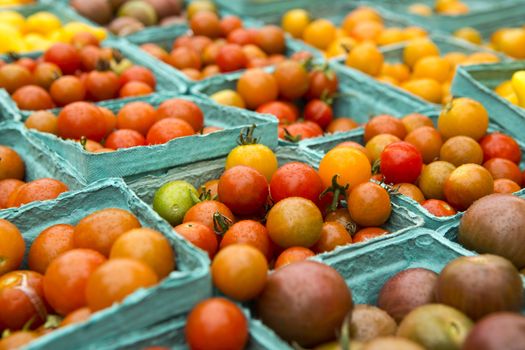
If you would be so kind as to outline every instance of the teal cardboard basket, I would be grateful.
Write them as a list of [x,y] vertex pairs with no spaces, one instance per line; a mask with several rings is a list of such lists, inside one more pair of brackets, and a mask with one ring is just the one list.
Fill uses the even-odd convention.
[[517,0],[503,0],[497,1],[475,0],[465,0],[461,1],[469,6],[471,12],[461,15],[444,15],[436,14],[429,16],[424,16],[408,13],[409,6],[416,3],[425,4],[433,8],[435,4],[435,0],[365,0],[369,5],[381,7],[394,11],[400,16],[416,25],[426,28],[433,31],[439,31],[452,33],[458,29],[466,27],[472,27],[478,30],[486,37],[496,30],[503,27],[520,26],[524,24],[523,17],[525,14],[525,10],[521,1]]
[[[124,335],[100,346],[98,350],[142,350],[149,346],[161,346],[173,349],[188,349],[185,339],[184,329],[186,324],[186,317],[179,317],[139,331]],[[289,344],[282,340],[271,330],[259,321],[249,317],[249,312],[244,310],[248,318],[249,326],[249,341],[245,349],[248,350],[291,350],[293,349]]]
[[[184,180],[192,184],[197,188],[206,182],[213,179],[218,179],[224,170],[225,162],[225,157],[216,159],[199,162],[175,168],[167,172],[149,174],[134,180],[129,180],[128,185],[142,200],[149,204],[153,203],[153,198],[156,191],[165,183],[176,180]],[[401,207],[394,203],[391,218],[382,226],[392,233],[399,234],[404,232],[409,228],[422,226],[424,222],[422,218],[405,208]],[[276,153],[278,160],[280,166],[290,162],[303,162],[317,169],[318,163],[316,157],[307,150],[287,147],[282,147],[277,149]],[[359,247],[366,243],[352,244],[351,247]]]
[[[113,48],[121,52],[125,58],[131,60],[134,64],[148,68],[154,73],[156,80],[156,92],[172,92],[180,94],[184,93],[188,90],[186,84],[175,76],[165,73],[164,70],[158,67],[158,61],[122,39],[113,40],[109,39],[102,44],[102,46]],[[31,115],[32,111],[20,110],[5,89],[0,89],[0,120],[5,119],[25,120]],[[27,55],[21,55],[29,57],[36,58],[41,56],[43,52],[34,52]],[[116,98],[116,99],[104,101],[104,102],[113,101],[121,101],[123,102],[132,100],[134,98]],[[55,112],[59,109],[54,109],[53,112]]]
[[[413,98],[408,94],[402,94],[395,90],[386,88],[381,84],[376,83],[368,77],[361,74],[347,74],[341,66],[336,64],[330,63],[331,68],[333,68],[338,79],[339,85],[339,94],[334,99],[333,109],[335,118],[342,117],[347,117],[351,118],[359,123],[366,123],[370,117],[380,114],[386,113],[400,117],[407,114],[417,112],[421,112],[428,109],[428,104],[422,100]],[[216,92],[226,89],[236,89],[236,85],[242,73],[237,73],[232,75],[216,77],[204,82],[197,84],[191,88],[191,92],[195,95],[208,98]],[[281,140],[279,140],[280,145],[294,145],[293,143]],[[324,136],[315,139],[322,139],[329,136]],[[299,144],[301,144],[306,141],[300,141]]]
[[98,348],[96,344],[106,339],[112,339],[119,334],[124,334],[144,328],[171,317],[182,316],[201,300],[210,297],[212,292],[208,256],[191,245],[183,238],[175,233],[169,225],[128,189],[121,179],[108,179],[94,184],[80,191],[69,193],[57,199],[34,206],[7,213],[0,212],[0,217],[16,225],[22,233],[28,248],[41,231],[53,225],[61,223],[74,224],[92,212],[106,208],[121,208],[130,211],[137,216],[143,226],[154,229],[162,233],[170,242],[175,251],[177,269],[154,287],[138,290],[119,303],[96,313],[86,322],[59,329],[31,343],[26,349],[40,349],[69,350],[77,348]]
[[[405,235],[396,237],[389,240],[379,240],[357,251],[349,253],[342,250],[336,254],[326,254],[311,258],[329,265],[334,268],[345,278],[347,285],[351,288],[354,304],[361,304],[376,305],[380,290],[389,278],[402,271],[412,268],[424,268],[439,273],[452,260],[465,256],[472,256],[476,254],[447,239],[434,231],[419,228],[412,230]],[[521,313],[525,315],[525,306],[522,307]]]
[[[6,146],[15,150],[23,160],[25,164],[25,181],[30,181],[42,178],[52,178],[61,181],[67,185],[70,190],[77,190],[82,188],[86,185],[81,181],[76,173],[64,159],[54,153],[43,144],[37,140],[32,139],[25,128],[14,122],[7,121],[0,123],[0,145]],[[43,202],[34,202],[22,206],[22,208],[39,205]],[[5,209],[0,211],[1,212],[17,211],[19,209]]]
[[[334,148],[342,142],[351,141],[364,145],[364,128],[359,128],[347,133],[337,133],[321,138],[305,140],[299,147],[306,150],[315,155],[313,157],[319,160],[330,150]],[[409,197],[400,194],[391,197],[393,203],[408,209],[412,212],[423,218],[425,222],[425,227],[436,230],[455,222],[462,216],[461,212],[453,216],[443,217],[438,217],[430,213],[417,202]],[[508,134],[512,131],[497,124],[493,123],[493,118],[489,126],[489,132],[499,131]],[[525,144],[519,140],[517,141],[524,156],[520,165],[522,169],[525,165]],[[428,113],[422,113],[429,116],[436,124],[439,113],[432,112]]]
[[[195,102],[203,111],[205,118],[205,124],[224,128],[224,130],[205,135],[200,134],[174,139],[167,143],[158,145],[133,147],[106,153],[95,153],[87,152],[81,147],[80,143],[62,139],[52,134],[29,130],[29,135],[38,139],[69,162],[77,171],[81,178],[88,183],[104,178],[140,176],[151,171],[164,171],[175,166],[225,155],[237,145],[237,140],[242,130],[256,123],[255,135],[260,138],[261,142],[272,148],[277,146],[277,120],[271,116],[220,106],[209,101],[196,97],[164,93],[135,98],[134,101],[145,101],[156,107],[166,100],[176,97],[185,99]],[[125,101],[107,101],[99,104],[111,109],[116,115],[123,105]]]
[[468,66],[463,66],[459,68],[453,81],[452,88],[453,95],[457,97],[468,97],[476,100],[483,104],[484,106],[497,123],[506,126],[513,137],[525,141],[525,133],[523,128],[525,124],[525,109],[513,104],[496,94],[493,90],[501,83],[512,78],[515,71],[525,70],[525,61],[515,61],[511,62]]

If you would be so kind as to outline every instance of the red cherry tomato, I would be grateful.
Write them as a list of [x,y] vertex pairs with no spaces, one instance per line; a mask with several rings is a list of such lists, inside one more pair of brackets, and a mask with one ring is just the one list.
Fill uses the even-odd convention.
[[268,184],[265,177],[258,171],[250,167],[239,165],[226,170],[219,179],[218,190],[219,198],[234,214],[245,215],[257,214],[264,209],[269,193]]
[[146,140],[143,135],[138,132],[134,130],[128,129],[120,129],[114,131],[108,136],[104,145],[108,148],[114,149],[127,148],[145,145],[146,144]]
[[285,129],[288,133],[287,135],[285,131],[285,138],[291,138],[291,141],[298,141],[303,139],[312,138],[318,137],[323,135],[323,131],[320,126],[316,123],[309,121],[305,121],[301,122],[294,123],[285,127]]
[[226,44],[219,49],[216,59],[216,64],[218,65],[221,72],[229,72],[239,70],[244,68],[248,65],[248,60],[244,52],[240,46],[236,44]]
[[257,108],[256,112],[261,113],[271,114],[275,116],[279,120],[279,124],[290,124],[296,121],[297,117],[295,112],[287,103],[279,101],[272,101],[262,105]]
[[315,69],[309,73],[310,83],[309,88],[306,94],[306,99],[318,99],[324,97],[324,96],[329,97],[333,96],[337,92],[338,86],[338,80],[336,75],[334,71],[330,70],[319,69]]
[[480,142],[483,151],[484,157],[484,163],[490,159],[495,158],[503,158],[508,159],[518,164],[520,163],[522,153],[516,141],[511,137],[507,135],[499,133],[493,133],[484,137]]
[[430,199],[425,201],[421,204],[429,213],[430,213],[437,217],[452,216],[456,214],[457,213],[455,209],[450,206],[447,202],[440,200],[434,199]]
[[58,43],[50,47],[44,54],[44,61],[53,63],[57,65],[61,70],[63,74],[72,74],[80,68],[81,63],[81,59],[79,54],[76,48],[70,44]]
[[391,144],[386,147],[381,154],[381,162],[380,169],[386,183],[412,183],[416,181],[421,172],[423,163],[421,154],[416,147],[404,141],[400,141]]
[[318,124],[323,130],[330,124],[333,119],[333,112],[332,107],[325,102],[319,99],[315,99],[310,101],[305,107],[304,114],[305,120],[314,122]]
[[270,184],[270,190],[273,201],[276,202],[289,197],[302,197],[310,200],[315,203],[319,202],[319,197],[323,189],[323,184],[321,179],[317,172],[311,167],[303,163],[296,162],[292,162],[284,165],[277,170],[272,177]]

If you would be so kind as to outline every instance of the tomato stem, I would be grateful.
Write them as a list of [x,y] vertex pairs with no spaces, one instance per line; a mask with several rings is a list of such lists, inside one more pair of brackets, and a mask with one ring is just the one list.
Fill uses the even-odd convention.
[[323,191],[319,197],[320,199],[329,193],[333,193],[332,203],[328,206],[326,214],[336,211],[339,206],[340,200],[340,196],[342,195],[346,196],[346,192],[349,187],[349,183],[342,187],[337,181],[338,175],[334,175],[332,179],[332,185]]
[[224,234],[233,224],[232,220],[217,211],[213,214],[213,218],[214,228],[215,232],[220,235]]
[[375,175],[380,173],[380,169],[381,163],[380,159],[377,159],[373,162],[372,167],[372,175]]
[[302,135],[291,135],[289,131],[285,128],[284,127],[285,136],[285,140],[288,141],[295,143],[297,143],[302,140]]
[[240,134],[239,138],[237,142],[240,145],[246,145],[257,144],[259,141],[259,139],[254,137],[253,134],[255,130],[256,126],[254,123],[253,125],[249,127],[242,130]]
[[46,329],[54,329],[59,328],[61,322],[63,318],[58,315],[48,315],[48,316],[44,325],[42,326]]
[[200,189],[201,189],[201,193],[198,198],[198,202],[196,202],[196,203],[208,200],[210,200],[214,199],[211,195],[211,190],[206,188],[207,187],[203,185]]

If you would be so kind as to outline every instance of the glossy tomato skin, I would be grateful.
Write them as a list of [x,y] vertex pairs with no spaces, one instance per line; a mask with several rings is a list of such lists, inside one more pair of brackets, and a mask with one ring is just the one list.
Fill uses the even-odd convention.
[[218,65],[221,72],[230,72],[246,68],[248,61],[244,52],[240,46],[236,44],[226,44],[220,48],[216,58],[216,64]]
[[20,330],[30,319],[34,319],[31,328],[35,328],[42,324],[45,320],[48,308],[44,301],[43,282],[43,276],[37,272],[29,271],[13,271],[0,277],[0,323],[10,330]]
[[192,310],[188,317],[185,330],[186,338],[191,350],[221,350],[225,349],[234,350],[242,350],[248,341],[248,323],[240,308],[230,301],[223,298],[211,298],[200,303]]
[[111,99],[115,97],[119,91],[120,85],[118,76],[114,73],[110,71],[101,72],[97,71],[93,71],[88,74],[86,81],[86,86],[88,95],[96,101]]
[[85,102],[76,102],[65,106],[59,114],[57,122],[59,136],[66,138],[79,139],[83,136],[87,138],[98,142],[106,135],[107,129],[106,121],[104,116],[96,106]]
[[507,135],[500,133],[493,133],[484,137],[480,142],[483,151],[484,157],[484,162],[485,162],[493,158],[503,158],[508,159],[512,161],[517,164],[520,163],[522,154],[518,144],[514,139]]
[[50,47],[44,54],[44,61],[53,63],[57,65],[61,70],[65,74],[73,74],[76,70],[80,68],[81,60],[79,55],[75,47],[69,44],[57,43]]
[[237,215],[245,215],[258,214],[264,207],[267,202],[269,192],[268,188],[268,184],[264,176],[256,170],[250,167],[239,165],[231,168],[225,171],[219,179],[218,190],[220,200]]
[[439,217],[453,216],[457,213],[455,209],[450,206],[447,202],[440,200],[434,199],[430,199],[425,201],[421,204],[428,212],[429,212],[433,215]]
[[279,101],[273,101],[265,103],[257,108],[255,112],[270,114],[276,117],[279,121],[279,125],[285,125],[293,123],[296,121],[297,117],[293,110],[290,106],[283,102]]
[[332,70],[326,71],[321,70],[323,69],[315,69],[309,73],[310,83],[306,96],[309,99],[319,99],[324,96],[328,97],[333,96],[337,92],[338,86],[338,80],[336,74]]
[[387,146],[381,154],[381,164],[380,168],[386,183],[415,183],[421,172],[423,163],[421,154],[416,147],[406,142],[401,141],[393,143]]
[[317,123],[320,127],[324,129],[332,122],[333,118],[333,112],[332,107],[322,100],[314,99],[309,102],[305,107],[304,114],[306,120],[311,121]]
[[270,183],[270,190],[273,201],[277,202],[285,198],[292,197],[302,197],[310,200],[315,203],[318,203],[320,194],[323,190],[323,184],[321,179],[317,172],[311,167],[303,163],[297,162],[292,162],[284,165],[280,168],[274,174]]

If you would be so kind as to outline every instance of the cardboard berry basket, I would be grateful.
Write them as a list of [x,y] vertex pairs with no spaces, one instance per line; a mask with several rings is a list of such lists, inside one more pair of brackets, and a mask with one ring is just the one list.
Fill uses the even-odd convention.
[[[201,80],[194,80],[189,78],[180,70],[164,62],[157,59],[140,49],[140,45],[148,43],[156,44],[170,52],[174,41],[177,38],[191,32],[187,25],[171,30],[166,30],[162,28],[158,28],[147,33],[139,33],[132,38],[127,38],[141,54],[156,62],[158,69],[164,71],[164,75],[172,76],[183,82],[189,87],[204,82],[212,80],[214,77],[205,78]],[[299,41],[287,36],[286,39],[286,50],[284,54],[287,58],[297,52],[304,51],[309,51],[314,57],[319,57],[320,53],[315,49]],[[243,20],[245,27],[261,27],[263,23],[252,20]],[[236,73],[234,71],[229,73],[222,73],[217,76],[228,76]]]
[[[61,181],[67,185],[71,191],[80,189],[84,187],[84,183],[73,169],[64,159],[53,152],[41,142],[30,137],[26,129],[17,123],[10,121],[0,122],[0,145],[6,146],[11,148],[17,152],[24,162],[25,166],[25,181],[30,181],[42,178],[52,178]],[[25,205],[23,207],[39,206],[42,202],[33,202]],[[19,209],[2,209],[0,212],[6,212],[15,211]]]
[[[144,101],[156,107],[166,100],[173,98],[182,98],[196,103],[204,113],[206,125],[218,126],[225,129],[209,134],[197,134],[172,140],[167,143],[158,145],[133,147],[106,153],[93,153],[85,151],[80,143],[63,139],[51,134],[30,130],[28,134],[41,141],[71,164],[85,182],[90,183],[100,179],[114,177],[122,177],[126,180],[130,177],[140,177],[144,174],[154,171],[165,171],[173,167],[225,155],[237,145],[238,136],[242,130],[256,124],[255,136],[259,138],[261,142],[272,148],[277,145],[277,120],[271,116],[220,106],[209,101],[195,97],[164,93],[135,98],[127,101]],[[116,114],[125,105],[124,101],[101,102],[100,105],[109,108]]]
[[[413,98],[408,94],[400,93],[396,90],[386,88],[381,84],[369,80],[371,79],[363,74],[347,74],[338,66],[330,62],[329,65],[334,71],[337,76],[339,84],[339,91],[334,98],[333,109],[334,118],[343,117],[351,118],[359,123],[366,123],[372,116],[385,113],[400,117],[407,114],[417,112],[421,112],[429,108],[427,103],[422,100]],[[197,84],[191,88],[191,92],[195,95],[207,98],[219,91],[226,89],[236,90],[236,84],[243,73],[236,73],[228,76],[215,77],[207,81]],[[304,143],[305,140],[294,143],[282,140],[279,140],[279,144],[291,146]],[[322,64],[323,61],[316,61],[316,63]],[[322,139],[327,136],[323,136],[315,139]],[[342,134],[353,134],[346,132]]]
[[[175,349],[187,349],[187,344],[185,338],[185,334],[186,316],[163,322],[151,327],[121,336],[112,341],[103,344],[97,349],[104,350],[141,350],[149,346],[162,346]],[[290,345],[281,339],[270,329],[264,325],[261,321],[250,318],[248,310],[243,310],[248,319],[249,333],[249,341],[245,348],[248,350],[272,350],[276,349],[289,350],[293,349]]]
[[[335,253],[329,253],[310,258],[329,265],[337,270],[345,279],[352,292],[354,304],[365,304],[376,305],[380,290],[388,279],[400,272],[410,268],[424,268],[439,273],[450,261],[463,256],[472,256],[477,254],[462,247],[458,244],[447,239],[437,232],[422,228],[416,228],[404,234],[387,240],[381,238],[360,250],[352,251],[341,250]],[[522,314],[525,314],[525,308],[522,308]]]
[[[301,143],[300,147],[314,153],[316,157],[320,160],[327,152],[335,147],[342,142],[351,141],[364,145],[364,128],[359,128],[347,134],[343,133],[338,133],[327,136],[323,138],[305,140]],[[408,208],[411,212],[415,213],[424,219],[426,228],[436,230],[443,226],[456,222],[462,214],[460,213],[453,216],[445,217],[438,217],[430,213],[417,202],[411,198],[401,194],[392,196],[392,202],[402,207]],[[494,123],[491,114],[491,118],[489,126],[489,132],[499,131],[512,136],[511,130],[504,128],[498,124]],[[516,140],[523,154],[522,160],[520,166],[522,169],[525,165],[525,144],[519,140]],[[439,114],[434,111],[427,113],[423,113],[430,117],[436,126]]]
[[[171,76],[158,67],[156,60],[122,39],[117,39],[113,40],[110,39],[103,41],[102,46],[112,48],[120,52],[124,58],[128,59],[136,65],[142,66],[149,69],[154,75],[156,79],[156,92],[172,92],[180,94],[185,93],[187,89],[186,84],[175,76]],[[24,120],[28,118],[32,111],[20,110],[6,90],[0,88],[0,120],[7,119]],[[34,52],[26,55],[21,55],[21,57],[39,58],[44,52]],[[107,100],[104,102],[113,101],[129,101],[133,98],[115,98],[117,99]],[[57,109],[50,110],[54,112],[58,111],[58,107]],[[9,57],[4,57],[9,61]]]
[[[98,349],[97,344],[104,340],[112,340],[117,334],[125,334],[154,324],[163,320],[185,314],[200,300],[210,297],[212,292],[209,271],[209,258],[173,231],[170,225],[165,222],[150,208],[130,191],[121,179],[108,179],[93,184],[80,191],[69,193],[55,200],[49,201],[37,206],[26,207],[9,213],[0,213],[0,217],[14,223],[23,234],[27,248],[41,231],[53,225],[64,223],[73,225],[86,216],[98,210],[109,208],[120,208],[132,212],[139,220],[143,226],[159,231],[169,240],[175,252],[176,270],[154,287],[138,290],[119,303],[94,314],[88,321],[59,329],[30,343],[25,349],[41,349],[68,350],[78,348]],[[22,268],[27,266],[25,261]]]
[[[192,164],[174,168],[167,172],[161,172],[149,174],[143,177],[128,181],[128,186],[144,201],[149,204],[152,204],[154,195],[158,188],[168,182],[178,180],[183,180],[189,182],[197,188],[202,185],[207,181],[214,179],[218,179],[224,171],[226,157],[222,157],[216,159],[198,162]],[[394,203],[392,209],[392,213],[389,219],[382,227],[393,233],[388,235],[389,237],[399,233],[403,233],[410,228],[422,226],[424,222],[421,217],[402,207]],[[290,162],[302,162],[311,166],[317,169],[318,163],[316,157],[310,151],[302,149],[286,147],[279,147],[276,152],[279,165],[280,166]],[[352,246],[358,247],[368,244],[366,243],[352,244]]]
[[458,29],[466,27],[473,27],[487,37],[494,31],[502,27],[519,26],[523,25],[523,16],[525,12],[522,1],[516,0],[488,1],[484,0],[462,0],[469,8],[469,12],[461,15],[455,15],[433,14],[429,16],[424,16],[408,12],[410,5],[417,4],[424,4],[434,9],[435,0],[364,0],[366,4],[395,11],[401,17],[416,25],[421,26],[430,30],[452,33]]
[[495,93],[494,89],[506,80],[511,80],[513,75],[516,71],[525,70],[525,61],[514,61],[512,62],[466,66],[459,68],[453,81],[452,90],[454,96],[461,97],[468,97],[477,100],[484,105],[490,115],[494,117],[497,122],[508,127],[513,136],[521,140],[525,141],[525,135],[522,124],[525,120],[525,109],[512,103]]
[[[387,83],[383,83],[372,77],[358,70],[352,68],[345,65],[345,58],[339,58],[334,60],[334,65],[337,69],[338,73],[352,77],[359,77],[362,81],[363,85],[370,85],[378,84],[382,91],[391,91],[411,101],[417,101],[424,104],[429,108],[440,108],[441,104],[435,104],[425,100],[405,90]],[[495,51],[468,43],[468,42],[439,34],[432,34],[429,38],[436,44],[440,51],[441,55],[452,52],[458,52],[466,54],[472,54],[478,52],[484,52],[491,53],[499,57],[501,61],[510,61],[511,59],[504,55]],[[393,63],[397,63],[402,62],[403,53],[406,43],[385,46],[380,49],[386,62]]]

